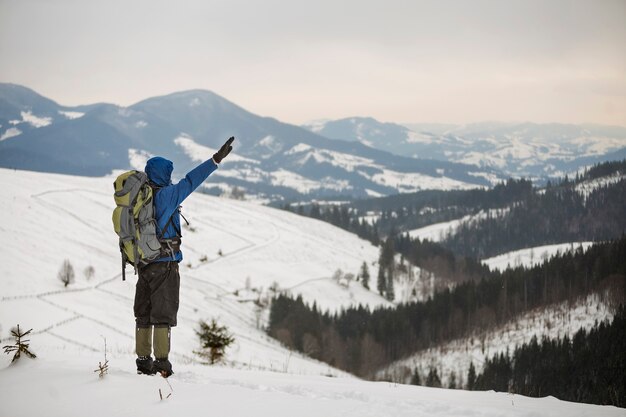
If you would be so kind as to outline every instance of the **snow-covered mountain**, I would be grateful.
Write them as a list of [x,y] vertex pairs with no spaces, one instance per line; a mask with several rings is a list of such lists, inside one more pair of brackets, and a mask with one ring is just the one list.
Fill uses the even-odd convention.
[[[183,205],[192,225],[184,230],[184,260],[181,266],[181,307],[178,327],[173,330],[172,359],[176,373],[167,380],[135,374],[132,308],[135,278],[129,268],[126,282],[121,281],[116,235],[109,220],[113,208],[112,189],[113,176],[96,178],[0,169],[0,180],[4,186],[4,196],[0,201],[0,231],[12,241],[2,249],[3,272],[0,277],[0,343],[10,344],[9,330],[18,323],[23,330],[32,329],[29,348],[38,356],[34,361],[25,357],[9,366],[10,356],[0,354],[0,414],[10,416],[141,416],[168,415],[205,416],[209,407],[213,414],[235,416],[263,415],[280,416],[493,416],[497,415],[536,416],[622,415],[622,409],[564,402],[553,398],[531,398],[505,393],[477,392],[406,386],[394,383],[361,381],[334,368],[288,350],[264,333],[267,297],[280,290],[299,295],[323,309],[334,309],[357,304],[375,306],[391,304],[372,291],[365,290],[360,284],[336,280],[337,269],[355,273],[363,261],[371,265],[378,256],[378,249],[348,233],[322,222],[263,206],[194,193]],[[194,331],[199,321],[213,318],[226,325],[236,338],[235,344],[227,353],[227,366],[206,367],[193,352],[200,347]],[[56,275],[64,259],[68,259],[76,272],[75,282],[66,289]],[[107,359],[110,368],[102,380],[94,370]],[[93,266],[93,276],[84,272]]]
[[534,178],[561,176],[588,165],[608,160],[623,159],[626,155],[626,128],[613,126],[519,123],[479,123],[466,125],[406,124],[383,123],[371,118],[353,117],[334,121],[318,122],[305,126],[316,133],[333,139],[356,140],[373,147],[400,155],[422,158],[429,158],[494,168],[514,177],[523,176]]
[[37,171],[96,176],[109,174],[113,169],[143,168],[142,163],[152,155],[164,155],[175,162],[175,175],[181,176],[199,160],[208,157],[230,136],[235,136],[234,153],[229,159],[230,164],[216,175],[222,178],[212,191],[217,194],[238,187],[248,194],[262,197],[266,200],[297,199],[334,196],[361,197],[384,195],[430,188],[459,189],[489,186],[503,177],[497,170],[469,165],[401,156],[367,146],[357,141],[332,140],[297,126],[282,123],[272,118],[257,116],[212,92],[201,90],[192,90],[148,99],[127,107],[104,104],[76,107],[64,107],[26,88],[10,84],[0,84],[0,166]]

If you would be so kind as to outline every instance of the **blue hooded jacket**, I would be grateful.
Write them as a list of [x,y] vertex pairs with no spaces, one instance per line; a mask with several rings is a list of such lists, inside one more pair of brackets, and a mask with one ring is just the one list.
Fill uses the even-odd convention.
[[[181,230],[180,225],[180,215],[177,209],[184,200],[214,171],[218,168],[217,164],[211,159],[204,162],[192,170],[180,181],[176,184],[172,184],[171,177],[173,169],[173,163],[165,158],[159,157],[153,157],[147,161],[145,171],[150,181],[161,188],[155,193],[154,197],[155,218],[157,222],[157,233],[161,236],[161,232],[172,215],[172,221],[161,237],[166,238],[172,238],[177,235],[176,229]],[[170,261],[174,260],[179,262],[183,259],[182,252],[178,252],[174,258],[168,257],[158,259],[157,262]]]

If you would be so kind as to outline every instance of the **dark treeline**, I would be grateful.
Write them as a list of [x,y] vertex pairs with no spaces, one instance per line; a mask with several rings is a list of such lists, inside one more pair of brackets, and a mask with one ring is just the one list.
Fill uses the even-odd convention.
[[[474,214],[481,210],[504,207],[533,193],[532,183],[528,180],[518,180],[511,179],[488,190],[482,189],[445,191],[441,190],[428,190],[415,193],[396,195],[374,199],[357,201],[345,205],[324,206],[316,204],[294,206],[287,204],[283,209],[325,221],[354,233],[377,244],[381,230],[384,235],[392,235],[401,230],[408,230],[461,217],[467,214]],[[380,212],[380,217],[373,226],[360,220],[369,211]]]
[[422,209],[428,207],[437,209],[447,207],[454,206],[483,209],[502,207],[517,200],[525,195],[532,193],[532,182],[524,179],[510,179],[490,189],[452,190],[429,190],[407,193],[372,199],[354,201],[350,206],[361,211],[383,211],[395,210],[399,207]]
[[545,264],[529,269],[519,268],[502,272],[493,272],[487,278],[477,281],[468,281],[436,294],[426,302],[401,304],[394,308],[381,308],[371,311],[366,307],[351,308],[336,314],[322,313],[315,306],[309,307],[299,298],[295,300],[281,294],[272,303],[268,333],[290,347],[340,368],[364,377],[370,376],[382,366],[426,348],[482,330],[488,330],[528,310],[567,300],[575,300],[590,293],[608,291],[619,304],[625,299],[626,259],[626,236],[620,240],[594,245],[583,254],[581,250],[556,256]]
[[610,176],[616,174],[626,174],[626,159],[620,161],[613,161],[601,163],[595,165],[587,170],[583,175],[576,175],[575,182],[578,183],[585,181],[593,180],[598,178]]
[[517,201],[524,199],[533,193],[532,181],[522,179],[518,180],[510,179],[490,189],[454,190],[450,191],[434,190],[421,191],[416,193],[403,194],[380,198],[353,202],[350,206],[359,212],[376,211],[380,212],[381,216],[376,225],[381,234],[388,235],[396,231],[409,230],[436,223],[443,222],[458,218],[468,214],[474,214],[482,210],[505,207]]
[[330,206],[321,206],[317,204],[313,204],[309,206],[299,205],[295,207],[288,204],[282,208],[295,213],[307,216],[327,222],[348,231],[356,234],[360,237],[369,241],[376,246],[379,244],[380,240],[377,227],[371,225],[360,218],[357,212],[344,205],[340,206],[336,205]]
[[458,255],[438,243],[426,240],[422,241],[418,239],[411,239],[407,234],[402,235],[396,235],[392,238],[388,238],[393,241],[393,250],[401,254],[412,264],[434,273],[439,279],[447,283],[458,283],[467,280],[476,280],[489,276],[489,268],[477,260],[472,258]]
[[577,332],[571,340],[567,337],[552,340],[545,338],[539,343],[536,338],[518,348],[511,354],[501,354],[487,360],[482,373],[477,375],[475,379],[468,377],[469,389],[480,390],[492,390],[517,393],[522,395],[540,397],[551,395],[563,400],[626,407],[626,309],[622,306],[618,310],[611,324],[602,323],[588,332],[582,329]]
[[598,188],[586,196],[576,191],[574,182],[565,181],[558,186],[547,186],[544,193],[533,193],[511,207],[510,212],[505,216],[494,216],[461,225],[456,232],[441,243],[456,253],[478,258],[484,258],[522,248],[562,242],[588,240],[594,241],[610,239],[618,237],[626,231],[626,179],[616,183]]

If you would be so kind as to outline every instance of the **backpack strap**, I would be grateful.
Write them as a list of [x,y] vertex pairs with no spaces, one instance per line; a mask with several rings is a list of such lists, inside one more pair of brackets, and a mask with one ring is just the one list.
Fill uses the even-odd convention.
[[[180,205],[172,214],[169,218],[164,227],[161,231],[161,233],[159,237],[159,240],[163,239],[163,236],[170,225],[170,224],[173,226],[178,238],[182,237],[182,234],[180,230],[172,220],[177,211],[178,211],[180,215]],[[186,223],[188,224],[187,220],[185,219]]]
[[[161,230],[157,238],[161,244],[163,256],[175,258],[176,253],[180,251],[182,233],[179,227],[173,221],[174,217],[177,212],[183,218],[187,225],[189,225],[189,221],[181,214],[181,205],[174,210]],[[164,235],[170,226],[171,225],[175,229],[176,236],[172,238],[164,238]],[[156,192],[162,188],[150,182],[150,186],[151,186],[156,197]]]

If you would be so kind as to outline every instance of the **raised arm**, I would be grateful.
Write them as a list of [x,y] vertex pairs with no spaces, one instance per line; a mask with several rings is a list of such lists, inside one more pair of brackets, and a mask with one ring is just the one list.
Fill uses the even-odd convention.
[[173,207],[177,207],[214,171],[218,168],[218,164],[232,151],[232,144],[235,138],[231,137],[226,142],[213,156],[212,158],[202,163],[192,170],[180,181],[172,187],[170,187],[172,191],[169,197],[169,205]]

